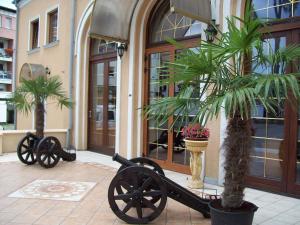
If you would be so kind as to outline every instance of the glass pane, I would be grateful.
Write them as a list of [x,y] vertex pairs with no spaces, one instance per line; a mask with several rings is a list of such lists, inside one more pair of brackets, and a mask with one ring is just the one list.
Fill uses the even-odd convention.
[[96,80],[96,82],[93,82],[93,111],[92,115],[95,122],[96,129],[102,129],[103,127],[103,103],[104,77],[104,63],[99,63],[97,64],[93,64],[93,80]]
[[116,112],[116,96],[117,76],[117,61],[110,61],[109,64],[109,70],[108,79],[109,83],[108,90],[108,111],[107,115],[108,121],[108,145],[111,149],[115,147],[115,140]]
[[103,40],[96,39],[92,39],[92,43],[91,54],[92,56],[101,54],[110,53],[116,52],[117,48],[117,43],[115,42],[110,42]]
[[166,124],[160,126],[157,122],[158,121],[151,120],[149,121],[148,130],[148,156],[155,159],[163,160],[167,160],[168,146],[168,125]]
[[159,9],[157,9],[155,14],[153,15],[150,26],[151,29],[150,34],[151,34],[150,39],[150,43],[156,43],[164,41],[168,38],[177,39],[181,39],[189,37],[195,35],[201,35],[202,31],[202,24],[200,21],[194,20],[188,17],[186,17],[176,13],[171,13],[169,4],[162,4]]
[[187,125],[192,119],[193,118],[188,118],[185,120],[187,120],[183,125],[180,121],[180,120],[174,124],[173,133],[173,160],[172,158],[173,163],[175,163],[185,165],[189,165],[190,161],[190,152],[186,149],[185,145],[184,138],[181,131],[184,125]]

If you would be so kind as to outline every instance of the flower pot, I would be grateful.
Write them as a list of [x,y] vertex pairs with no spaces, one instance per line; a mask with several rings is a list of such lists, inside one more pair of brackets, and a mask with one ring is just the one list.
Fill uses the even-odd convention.
[[245,201],[241,207],[237,209],[228,211],[223,208],[222,208],[220,199],[216,200],[214,200],[209,203],[212,225],[252,225],[253,221],[254,213],[257,211],[258,207],[252,203]]
[[188,186],[191,188],[196,189],[203,188],[204,184],[203,185],[203,181],[200,176],[202,171],[202,162],[201,157],[202,153],[206,150],[208,144],[208,140],[193,140],[185,139],[185,142],[187,150],[190,151],[191,156],[190,159],[190,167],[192,175],[192,179],[189,181]]

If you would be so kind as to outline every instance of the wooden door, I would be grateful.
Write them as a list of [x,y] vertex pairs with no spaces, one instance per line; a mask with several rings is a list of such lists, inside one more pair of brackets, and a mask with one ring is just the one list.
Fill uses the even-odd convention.
[[89,98],[88,117],[89,124],[88,131],[88,148],[91,150],[108,155],[113,155],[115,152],[115,132],[116,102],[117,63],[116,58],[108,58],[99,60],[91,61],[90,66]]
[[[168,121],[163,125],[154,120],[144,121],[144,156],[148,157],[159,163],[164,168],[188,174],[190,173],[189,163],[190,161],[190,153],[186,150],[183,138],[180,131],[181,125],[175,123],[175,124],[172,130],[169,129],[173,122],[173,117],[170,117]],[[165,44],[157,47],[153,47],[146,50],[146,59],[145,82],[145,96],[144,101],[146,105],[157,99],[170,96],[174,96],[177,94],[180,87],[178,84],[172,84],[168,86],[159,86],[158,82],[166,78],[168,75],[164,69],[165,63],[174,61],[175,57],[180,53],[181,49],[177,49],[174,45]],[[199,39],[195,39],[191,40],[180,42],[187,48],[193,49],[194,47],[198,46]],[[190,116],[192,121],[193,114],[191,114]]]
[[[256,115],[252,114],[253,144],[253,149],[251,153],[251,157],[249,171],[249,175],[246,180],[248,186],[258,188],[284,193],[299,195],[300,191],[300,122],[299,113],[297,109],[297,103],[286,102],[277,108],[276,113],[268,113],[264,110],[262,105],[257,105],[257,110]],[[274,32],[265,36],[270,42],[270,47],[266,43],[265,50],[271,54],[272,50],[282,48],[292,44],[300,43],[300,30],[295,29],[282,32]],[[276,73],[284,75],[284,73],[296,72],[299,68],[290,64],[286,69],[286,71],[282,71],[282,65],[276,65]],[[258,68],[260,74],[269,68]],[[299,63],[294,64],[299,66]]]

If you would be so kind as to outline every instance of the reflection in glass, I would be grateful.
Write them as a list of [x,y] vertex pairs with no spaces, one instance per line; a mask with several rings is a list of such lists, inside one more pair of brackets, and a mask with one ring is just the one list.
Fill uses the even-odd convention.
[[256,138],[252,138],[252,145],[253,147],[250,154],[252,155],[250,156],[257,157],[264,157],[265,153],[265,140],[263,139]]
[[148,156],[155,159],[161,160],[165,160],[167,159],[168,141],[168,125],[166,124],[159,126],[159,125],[156,120],[151,120],[149,121],[148,130]]
[[263,20],[284,19],[296,16],[299,16],[300,12],[299,11],[299,1],[283,0],[254,0],[252,1],[252,5],[254,12],[254,16]]
[[203,28],[201,21],[194,20],[190,18],[176,13],[171,13],[169,4],[165,4],[161,6],[161,7],[153,17],[150,27],[152,28],[150,32],[151,37],[150,38],[150,43],[157,43],[165,41],[168,38],[177,39],[181,39],[189,37],[196,35],[201,35]]
[[103,103],[104,77],[104,63],[100,63],[96,64],[93,64],[92,68],[93,74],[93,79],[95,79],[97,81],[93,83],[93,112],[95,112],[91,114],[95,117],[93,118],[95,121],[96,129],[102,129],[103,127]]
[[250,158],[249,169],[249,174],[250,176],[259,177],[264,177],[264,159],[260,158],[252,157]]
[[266,160],[265,163],[265,177],[269,178],[270,179],[281,180],[282,176],[282,169],[283,163],[282,161],[274,160]]

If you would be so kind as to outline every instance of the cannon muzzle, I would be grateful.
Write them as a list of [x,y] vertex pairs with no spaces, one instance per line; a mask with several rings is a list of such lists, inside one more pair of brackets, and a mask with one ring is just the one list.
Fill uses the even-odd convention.
[[134,163],[121,156],[117,153],[115,153],[113,157],[112,156],[113,161],[117,161],[118,162],[124,166],[128,167],[132,166],[136,166],[138,165]]

